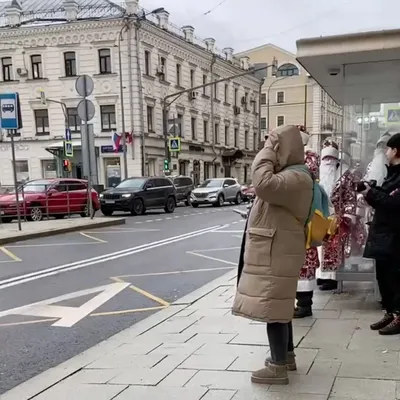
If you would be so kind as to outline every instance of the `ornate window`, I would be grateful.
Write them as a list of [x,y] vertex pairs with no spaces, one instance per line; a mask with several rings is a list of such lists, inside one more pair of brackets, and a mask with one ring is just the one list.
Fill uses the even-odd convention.
[[286,63],[279,67],[277,75],[278,77],[289,76],[299,75],[299,71],[298,67],[293,64],[289,63]]

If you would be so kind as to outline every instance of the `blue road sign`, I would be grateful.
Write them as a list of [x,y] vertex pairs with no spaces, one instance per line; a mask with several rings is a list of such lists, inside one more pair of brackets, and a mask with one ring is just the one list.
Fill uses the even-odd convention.
[[19,109],[18,98],[18,93],[4,93],[0,95],[0,124],[2,129],[20,129],[18,107]]
[[180,152],[181,150],[181,138],[179,137],[173,137],[169,138],[169,150],[172,152]]
[[73,146],[71,141],[65,141],[65,156],[68,157],[73,157]]
[[68,128],[66,128],[65,133],[65,140],[67,141],[71,141],[72,139],[71,130]]

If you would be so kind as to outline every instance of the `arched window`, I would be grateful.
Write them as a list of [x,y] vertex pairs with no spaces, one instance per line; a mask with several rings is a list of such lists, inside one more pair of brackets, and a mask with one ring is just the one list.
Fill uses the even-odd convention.
[[286,63],[279,67],[277,75],[278,77],[299,75],[299,69],[295,65],[290,63]]

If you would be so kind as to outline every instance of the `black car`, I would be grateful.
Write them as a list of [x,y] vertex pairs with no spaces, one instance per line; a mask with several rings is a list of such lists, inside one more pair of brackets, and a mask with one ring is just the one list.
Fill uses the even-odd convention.
[[112,215],[114,211],[122,211],[129,212],[133,215],[142,215],[149,209],[155,209],[164,208],[165,212],[170,213],[174,212],[176,205],[176,189],[170,180],[164,177],[142,177],[140,178],[130,178],[123,181],[114,188],[104,191],[99,195],[101,210],[104,215],[108,216]]
[[192,191],[194,188],[194,183],[191,177],[183,176],[169,176],[168,178],[172,181],[176,188],[177,194],[177,201],[180,202],[184,201],[186,206],[190,205],[190,195]]

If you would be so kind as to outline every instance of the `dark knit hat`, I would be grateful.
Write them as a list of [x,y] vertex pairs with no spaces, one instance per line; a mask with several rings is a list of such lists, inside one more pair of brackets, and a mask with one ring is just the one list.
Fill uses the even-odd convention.
[[397,134],[392,135],[390,139],[389,139],[387,143],[387,147],[394,149],[397,149],[400,153],[400,133],[395,133]]

